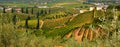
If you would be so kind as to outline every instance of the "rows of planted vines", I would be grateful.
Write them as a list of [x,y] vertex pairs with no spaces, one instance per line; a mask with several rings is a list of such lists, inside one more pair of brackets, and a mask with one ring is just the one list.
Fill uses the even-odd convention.
[[[98,11],[94,9],[95,10],[87,12],[80,14],[82,13],[78,13],[78,10],[71,9],[55,8],[47,8],[43,9],[34,7],[33,8],[25,7],[21,7],[19,12],[16,11],[15,8],[12,8],[12,10],[8,12],[9,11],[5,11],[6,9],[7,8],[3,8],[3,9],[0,13],[0,47],[98,47],[116,47],[120,46],[120,11],[119,4],[118,6],[114,5],[116,6],[110,6],[106,11],[102,10],[100,10]],[[73,15],[78,14],[75,16]],[[117,10],[114,10],[115,9]]]

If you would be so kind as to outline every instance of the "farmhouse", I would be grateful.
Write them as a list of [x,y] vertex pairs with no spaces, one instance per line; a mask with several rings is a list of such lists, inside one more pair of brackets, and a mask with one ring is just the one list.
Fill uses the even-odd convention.
[[103,3],[94,3],[94,6],[91,6],[89,9],[89,11],[93,11],[96,7],[96,10],[101,10],[105,9],[105,11],[108,7],[108,5],[104,5]]
[[9,7],[4,9],[6,10],[4,11],[8,12],[12,10],[12,8]]
[[0,10],[3,10],[3,7],[0,7]]
[[34,6],[37,8],[50,8],[47,6]]
[[89,8],[89,11],[93,11],[95,8],[96,7],[92,6]]
[[15,8],[14,10],[19,13],[21,12],[21,8]]
[[96,6],[96,10],[101,10],[105,7],[102,6]]
[[89,11],[85,9],[84,9],[79,11],[81,12],[79,13],[84,13]]

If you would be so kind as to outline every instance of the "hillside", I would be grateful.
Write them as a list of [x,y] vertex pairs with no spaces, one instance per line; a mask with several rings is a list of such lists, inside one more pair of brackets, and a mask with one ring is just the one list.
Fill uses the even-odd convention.
[[[95,9],[94,9],[91,11],[88,10],[89,6],[92,6],[89,4],[84,4],[77,2],[71,3],[72,0],[66,0],[66,2],[64,2],[64,0],[55,0],[53,1],[63,2],[61,3],[46,4],[46,6],[52,6],[52,8],[42,8],[32,7],[28,7],[29,5],[32,6],[34,6],[29,3],[14,3],[8,2],[10,3],[3,3],[6,4],[9,6],[16,6],[18,7],[13,7],[10,11],[9,7],[1,7],[0,12],[0,47],[98,47],[119,47],[120,45],[120,9],[119,4],[113,4],[109,5],[109,6],[106,10],[104,9],[99,10]],[[82,13],[78,12],[83,9],[86,9],[86,12]],[[63,6],[61,7],[54,7],[56,6]],[[46,1],[48,0],[44,0]]]

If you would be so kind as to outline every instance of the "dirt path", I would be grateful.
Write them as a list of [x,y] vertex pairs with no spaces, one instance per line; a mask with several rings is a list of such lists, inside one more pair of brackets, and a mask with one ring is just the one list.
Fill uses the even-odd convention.
[[43,20],[39,21],[41,22],[40,29],[43,27],[44,21]]

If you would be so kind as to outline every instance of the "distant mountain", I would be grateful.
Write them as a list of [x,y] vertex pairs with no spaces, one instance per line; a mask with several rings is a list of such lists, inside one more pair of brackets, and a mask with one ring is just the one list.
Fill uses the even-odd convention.
[[0,2],[67,2],[76,1],[78,0],[0,0]]
[[0,0],[0,2],[39,2],[37,3],[44,2],[49,2],[47,3],[51,2],[49,3],[58,2],[75,2],[73,1],[77,2],[75,1],[79,2],[77,1],[83,2],[81,1],[93,2],[93,1],[96,2],[101,2],[105,1],[103,2],[108,1],[120,1],[120,0]]

